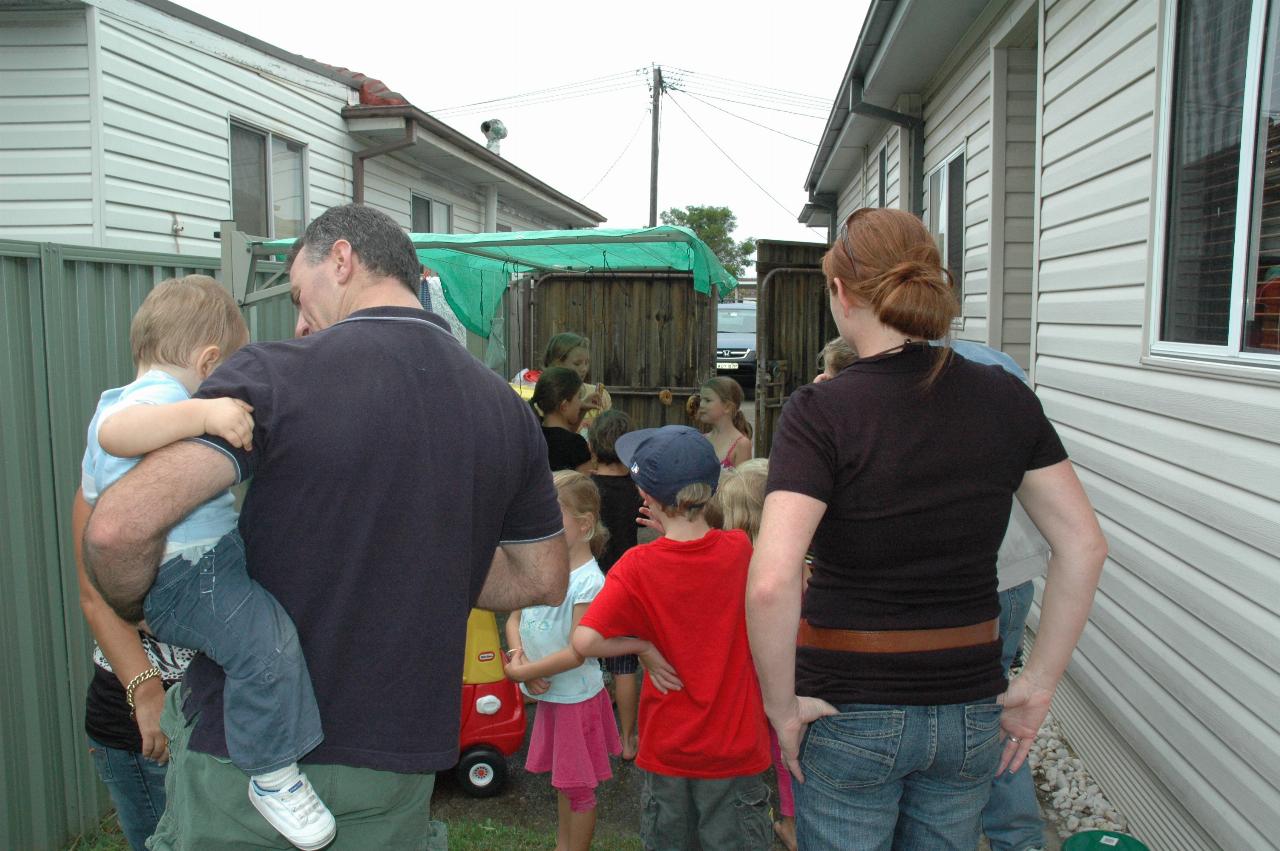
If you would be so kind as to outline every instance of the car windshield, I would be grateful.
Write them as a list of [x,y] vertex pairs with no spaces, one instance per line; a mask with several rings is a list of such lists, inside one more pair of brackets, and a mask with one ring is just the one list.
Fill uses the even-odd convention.
[[722,332],[745,333],[756,333],[756,310],[752,308],[735,308],[729,309],[721,308],[718,312],[718,324],[717,331]]

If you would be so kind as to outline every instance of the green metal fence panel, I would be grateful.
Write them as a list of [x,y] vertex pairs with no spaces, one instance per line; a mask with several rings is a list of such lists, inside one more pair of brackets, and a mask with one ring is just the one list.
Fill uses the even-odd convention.
[[[128,331],[134,311],[157,282],[192,273],[217,275],[221,260],[57,245],[0,241],[0,445],[4,449],[3,492],[0,497],[0,539],[4,542],[0,572],[0,680],[0,840],[5,848],[60,848],[74,835],[93,828],[111,802],[95,777],[83,738],[84,697],[91,675],[91,636],[81,616],[75,566],[69,531],[71,501],[78,486],[87,424],[102,390],[129,382],[134,375]],[[295,310],[284,287],[242,307],[255,341],[289,338],[294,330]]]
[[0,769],[3,773],[0,819],[7,848],[55,848],[94,821],[106,800],[93,781],[72,692],[78,689],[83,703],[83,684],[75,685],[72,657],[84,653],[67,645],[68,624],[79,609],[76,596],[68,597],[60,565],[64,542],[58,517],[53,461],[41,278],[42,260],[39,246],[0,245],[0,441],[4,459],[0,497],[0,615],[0,707]]

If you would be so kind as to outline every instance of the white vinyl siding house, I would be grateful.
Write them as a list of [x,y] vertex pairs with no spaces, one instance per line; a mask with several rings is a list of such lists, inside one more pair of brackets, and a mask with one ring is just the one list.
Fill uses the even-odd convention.
[[30,238],[54,241],[87,241],[92,238],[94,185],[91,149],[89,46],[84,14],[29,11],[11,13],[0,19],[18,26],[0,26],[0,238]]
[[[273,48],[162,0],[92,0],[76,5],[50,1],[48,11],[0,12],[0,236],[206,256],[219,254],[218,223],[237,217],[238,228],[257,236],[290,236],[330,206],[353,201],[356,194],[354,154],[384,141],[366,127],[370,120],[343,115],[362,103],[356,76]],[[487,192],[498,186],[497,223],[531,229],[594,226],[603,218],[531,178],[523,178],[475,142],[450,139],[448,155],[439,153],[441,126],[418,130],[412,147],[364,160],[364,202],[383,210],[408,229],[415,193],[448,204],[454,233],[485,230]],[[537,197],[537,210],[519,199]]]
[[[871,72],[857,84],[884,109],[920,94],[924,121],[923,179],[961,148],[965,157],[963,325],[954,334],[1003,349],[1029,368],[1037,394],[1065,443],[1109,541],[1110,552],[1090,620],[1053,706],[1068,739],[1138,837],[1155,850],[1280,848],[1280,495],[1280,339],[1272,338],[1270,272],[1280,278],[1277,147],[1280,3],[1261,0],[959,0],[946,6],[908,0],[872,6],[866,58],[856,52],[849,68]],[[881,119],[832,111],[843,125],[811,169],[811,200],[828,191],[838,198],[836,224],[851,211],[850,200],[873,198],[874,148],[856,160],[839,142],[901,132]],[[1176,55],[1179,31],[1194,47]],[[945,56],[921,70],[921,55]],[[903,131],[902,169],[911,161]],[[927,190],[918,202],[930,221]],[[1039,610],[1028,620],[1032,642]]]

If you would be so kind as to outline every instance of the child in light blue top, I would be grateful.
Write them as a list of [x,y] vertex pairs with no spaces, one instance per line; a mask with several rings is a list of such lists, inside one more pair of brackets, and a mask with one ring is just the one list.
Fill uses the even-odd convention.
[[[96,504],[99,494],[135,466],[142,454],[173,442],[156,419],[167,417],[174,421],[185,420],[191,423],[184,436],[193,437],[206,433],[217,434],[241,446],[252,441],[252,417],[243,402],[229,398],[194,400],[190,397],[195,388],[183,384],[183,377],[195,385],[212,369],[198,368],[194,370],[173,370],[184,374],[182,378],[158,368],[141,371],[133,383],[103,392],[88,429],[87,446],[82,465],[82,489],[85,500],[91,505]],[[169,531],[166,541],[165,559],[188,547],[202,545],[211,546],[237,525],[233,494],[226,491],[198,507]],[[189,403],[189,407],[177,407],[177,403]],[[148,406],[131,412],[133,406]],[[158,406],[176,406],[161,410]]]
[[592,479],[574,470],[561,470],[553,477],[560,503],[571,570],[567,594],[560,606],[533,606],[511,614],[506,625],[509,661],[505,673],[539,701],[524,768],[532,773],[551,772],[551,785],[558,791],[558,849],[589,849],[595,822],[595,786],[612,776],[609,757],[621,753],[621,744],[598,659],[578,655],[569,643],[572,632],[606,581],[594,558],[602,552],[608,533],[600,520],[600,495]]
[[[277,831],[298,848],[317,849],[334,839],[337,824],[296,763],[322,740],[319,712],[293,623],[274,597],[248,575],[232,494],[227,490],[199,506],[169,531],[162,561],[142,606],[147,628],[160,642],[201,651],[225,670],[224,711],[228,751],[234,764],[250,776],[248,800]],[[89,427],[82,469],[82,493],[90,506],[146,454],[180,440],[214,434],[237,448],[252,449],[254,425],[251,405],[234,398],[196,399],[191,396],[222,361],[248,343],[248,329],[231,295],[212,277],[194,275],[162,282],[149,293],[131,323],[130,338],[137,375],[131,384],[103,392]],[[132,705],[132,690],[144,679],[161,675],[155,666],[132,680],[125,695]]]

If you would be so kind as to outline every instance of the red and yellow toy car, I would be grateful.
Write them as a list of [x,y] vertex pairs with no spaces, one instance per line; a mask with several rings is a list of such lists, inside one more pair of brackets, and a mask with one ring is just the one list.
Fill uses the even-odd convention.
[[468,621],[463,679],[459,762],[454,771],[459,783],[467,793],[476,797],[491,797],[501,793],[508,778],[507,758],[519,750],[524,741],[527,723],[523,697],[518,685],[505,677],[501,656],[502,652],[496,620],[492,612],[473,608]]

